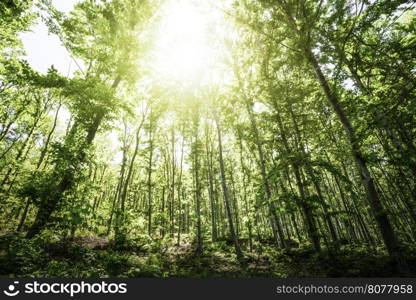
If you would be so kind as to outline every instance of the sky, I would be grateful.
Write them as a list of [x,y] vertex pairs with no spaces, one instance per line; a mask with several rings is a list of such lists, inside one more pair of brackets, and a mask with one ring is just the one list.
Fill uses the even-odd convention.
[[[205,32],[209,24],[205,15],[197,8],[196,3],[201,4],[198,0],[170,0],[165,7],[165,17],[160,28],[154,51],[155,71],[160,75],[183,82],[188,82],[202,74],[206,74],[205,70],[215,57],[207,44]],[[78,67],[56,35],[48,33],[48,29],[41,19],[30,28],[30,32],[21,33],[21,39],[27,54],[25,58],[33,69],[44,75],[52,65],[63,75],[71,77]],[[79,0],[52,0],[53,6],[61,12],[68,13],[73,10],[74,6]],[[64,133],[71,113],[63,106],[58,114],[58,130]],[[118,149],[120,144],[117,138],[117,132],[113,131],[102,137],[110,141],[112,151]],[[121,161],[121,151],[115,153],[114,162],[117,163]],[[83,63],[78,60],[79,65]]]
[[[69,56],[68,52],[62,44],[57,36],[48,33],[47,27],[39,20],[37,24],[33,25],[30,32],[21,33],[21,38],[27,55],[25,58],[34,69],[43,74],[46,74],[48,68],[52,65],[63,75],[71,74],[76,70],[76,66]],[[66,13],[72,10],[77,0],[52,0],[53,5],[59,10]]]

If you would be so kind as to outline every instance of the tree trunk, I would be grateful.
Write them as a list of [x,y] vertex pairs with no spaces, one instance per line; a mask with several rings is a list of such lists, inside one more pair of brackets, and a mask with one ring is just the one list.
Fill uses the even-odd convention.
[[305,54],[309,62],[314,69],[317,80],[318,80],[325,95],[332,108],[341,122],[347,134],[351,147],[352,152],[362,183],[365,188],[368,201],[372,210],[373,214],[383,238],[384,243],[389,253],[392,255],[398,254],[400,251],[399,243],[389,220],[386,212],[382,205],[372,177],[368,168],[367,163],[361,151],[355,131],[346,115],[338,98],[331,90],[327,81],[314,55],[310,49],[307,49]]
[[[40,205],[34,222],[26,235],[27,238],[31,238],[38,234],[44,227],[49,220],[51,214],[55,211],[57,206],[64,198],[64,193],[71,188],[74,184],[73,180],[75,171],[72,169],[68,169],[62,174],[56,174],[56,178],[62,178],[59,183],[54,189],[50,195],[43,199]],[[100,125],[105,115],[105,111],[101,110],[96,113],[92,124],[88,129],[86,139],[86,145],[87,147],[91,146]],[[82,162],[86,159],[86,149],[81,149],[79,153],[79,161]],[[116,89],[121,80],[119,75],[114,81],[111,88]]]
[[235,251],[236,251],[237,258],[242,264],[244,261],[244,256],[240,247],[238,239],[235,232],[231,210],[231,206],[229,198],[226,180],[225,174],[225,170],[223,156],[221,130],[218,118],[216,118],[216,124],[218,136],[218,143],[219,159],[221,178],[221,184],[223,192],[224,200],[227,216],[229,226],[230,234],[234,244]]

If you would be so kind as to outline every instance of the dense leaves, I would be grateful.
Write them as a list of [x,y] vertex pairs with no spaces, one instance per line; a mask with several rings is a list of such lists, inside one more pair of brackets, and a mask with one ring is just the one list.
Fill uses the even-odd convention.
[[[319,1],[299,0],[277,1],[258,0],[214,1],[205,14],[221,14],[221,20],[211,27],[211,43],[222,56],[215,64],[192,78],[167,80],[155,71],[151,49],[163,1],[127,0],[79,1],[69,14],[60,13],[49,0],[36,1],[3,1],[0,5],[0,239],[0,274],[16,276],[61,276],[74,277],[137,276],[163,277],[172,276],[204,277],[215,276],[243,277],[266,276],[414,276],[414,245],[416,238],[416,109],[415,104],[416,20],[412,1]],[[40,74],[22,59],[23,50],[19,34],[36,22],[45,22],[51,33],[58,36],[78,69],[73,75],[63,76],[52,65],[46,74]],[[215,73],[216,68],[222,70],[224,76]],[[204,76],[217,78],[210,82]]]

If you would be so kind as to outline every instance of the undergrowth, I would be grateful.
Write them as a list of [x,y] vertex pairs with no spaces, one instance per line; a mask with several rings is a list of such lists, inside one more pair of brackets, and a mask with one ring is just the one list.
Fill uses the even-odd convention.
[[[142,239],[124,241],[122,245],[97,237],[66,240],[51,236],[42,236],[29,240],[17,235],[0,236],[0,276],[7,277],[70,277],[74,278],[137,277],[274,277],[278,278],[295,277],[391,277],[400,276],[395,271],[391,260],[383,249],[371,249],[355,246],[343,246],[337,249],[325,250],[318,256],[310,247],[305,247],[287,250],[277,250],[270,246],[262,246],[251,252],[245,250],[245,264],[238,263],[232,247],[223,242],[215,243],[206,243],[203,254],[197,255],[192,243],[185,241],[178,245],[171,239],[158,240]],[[410,271],[405,276],[416,276],[416,255],[410,250],[404,254]]]

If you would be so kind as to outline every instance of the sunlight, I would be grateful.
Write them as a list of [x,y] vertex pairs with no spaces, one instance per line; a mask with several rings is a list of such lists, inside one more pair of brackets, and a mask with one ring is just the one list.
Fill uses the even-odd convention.
[[175,80],[183,82],[191,81],[193,82],[202,80],[206,71],[211,68],[215,61],[215,53],[212,47],[209,46],[208,38],[209,26],[209,18],[213,16],[207,15],[206,11],[201,11],[201,1],[183,0],[171,0],[165,8],[165,16],[161,22],[154,50],[154,65],[153,67],[157,74],[167,79]]

